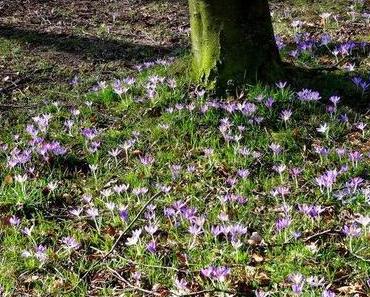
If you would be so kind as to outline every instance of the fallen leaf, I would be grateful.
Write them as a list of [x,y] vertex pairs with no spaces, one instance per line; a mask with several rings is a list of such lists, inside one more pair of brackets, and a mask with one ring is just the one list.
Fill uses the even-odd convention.
[[257,263],[260,263],[264,261],[264,257],[260,256],[262,255],[256,254],[255,253],[252,255],[252,259]]
[[6,177],[5,175],[4,182],[6,185],[9,185],[13,183],[13,177],[11,175],[7,175]]
[[253,232],[251,236],[247,241],[250,245],[258,245],[262,242],[262,238],[260,234],[257,232]]

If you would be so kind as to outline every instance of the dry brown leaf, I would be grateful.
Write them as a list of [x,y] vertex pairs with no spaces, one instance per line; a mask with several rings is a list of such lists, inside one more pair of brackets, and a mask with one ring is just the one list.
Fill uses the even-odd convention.
[[270,284],[270,279],[266,273],[265,272],[261,272],[256,275],[256,279],[260,284],[262,286],[266,286]]
[[4,182],[6,185],[9,185],[13,183],[13,177],[11,175],[7,175],[6,177],[5,175]]
[[262,242],[262,238],[260,234],[257,232],[253,232],[251,236],[247,241],[250,245],[258,245]]
[[258,254],[254,253],[253,255],[252,253],[252,258],[256,263],[260,263],[264,261],[264,257]]

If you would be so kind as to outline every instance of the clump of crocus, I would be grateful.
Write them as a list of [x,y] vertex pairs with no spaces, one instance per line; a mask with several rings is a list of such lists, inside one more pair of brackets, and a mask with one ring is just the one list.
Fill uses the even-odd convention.
[[203,276],[215,281],[224,282],[231,271],[230,268],[223,266],[209,266],[207,267],[200,270],[202,271],[200,271]]

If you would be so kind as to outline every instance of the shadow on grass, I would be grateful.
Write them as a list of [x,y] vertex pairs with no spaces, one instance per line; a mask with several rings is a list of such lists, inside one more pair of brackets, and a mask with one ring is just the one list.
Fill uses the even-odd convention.
[[313,89],[320,92],[321,96],[326,99],[336,94],[342,98],[341,104],[348,106],[358,113],[363,114],[368,113],[370,109],[370,89],[363,94],[361,89],[356,88],[356,87],[352,81],[353,76],[351,76],[346,72],[339,70],[334,71],[309,69],[288,64],[285,64],[285,74],[286,78],[297,91],[303,88]]
[[0,26],[0,37],[17,40],[23,42],[25,42],[37,47],[45,47],[77,55],[83,58],[101,61],[105,61],[124,60],[130,62],[135,62],[142,61],[146,59],[154,59],[159,58],[174,52],[174,47],[164,47],[155,45],[143,44],[138,44],[121,40],[117,40],[94,37],[88,37],[63,34],[59,34],[48,32],[42,32],[7,26]]
[[[37,47],[46,47],[73,54],[86,59],[91,59],[97,61],[106,61],[123,60],[129,63],[139,62],[145,60],[152,60],[170,54],[174,54],[184,50],[178,48],[141,44],[136,44],[131,42],[93,37],[87,37],[36,31],[6,26],[0,26],[0,36],[9,39],[17,40],[28,43]],[[365,113],[369,111],[370,103],[369,91],[361,95],[361,91],[356,89],[349,74],[340,70],[332,71],[325,71],[311,70],[306,68],[285,64],[285,77],[292,85],[295,89],[310,88],[319,91],[323,98],[327,98],[333,95],[340,95],[343,99],[342,103],[349,106],[359,113]]]

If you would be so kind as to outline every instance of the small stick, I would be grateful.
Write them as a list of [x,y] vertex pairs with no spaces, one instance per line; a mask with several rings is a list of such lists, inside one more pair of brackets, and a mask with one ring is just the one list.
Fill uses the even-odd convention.
[[333,233],[338,234],[341,232],[337,230],[328,229],[328,230],[323,231],[312,235],[304,239],[304,242],[307,242],[317,237],[319,237],[323,235],[325,235],[329,233]]
[[91,265],[78,281],[76,285],[69,290],[68,290],[63,293],[69,293],[71,292],[78,287],[78,286],[82,281],[84,279],[88,276],[95,267],[103,261],[114,252],[115,249],[122,239],[132,227],[140,217],[144,211],[145,211],[149,204],[155,200],[161,193],[162,192],[158,192],[152,196],[144,205],[140,210],[135,217],[126,228],[119,236],[114,243],[110,250],[101,258],[98,261]]
[[161,294],[156,292],[147,290],[140,287],[136,286],[132,284],[127,280],[121,276],[118,272],[113,269],[109,267],[107,267],[113,274],[116,277],[123,282],[129,287],[137,291],[138,291],[155,296],[161,296]]

